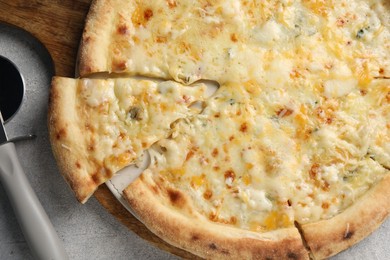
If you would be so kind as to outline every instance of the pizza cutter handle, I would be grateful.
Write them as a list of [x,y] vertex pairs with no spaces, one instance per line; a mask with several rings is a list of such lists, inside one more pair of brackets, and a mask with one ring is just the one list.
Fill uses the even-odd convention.
[[16,152],[14,144],[10,142],[0,145],[0,179],[8,196],[27,242],[29,245],[33,255],[37,259],[49,260],[50,259],[58,260],[68,259],[68,258],[62,243],[58,237],[49,219],[28,181],[19,162]]

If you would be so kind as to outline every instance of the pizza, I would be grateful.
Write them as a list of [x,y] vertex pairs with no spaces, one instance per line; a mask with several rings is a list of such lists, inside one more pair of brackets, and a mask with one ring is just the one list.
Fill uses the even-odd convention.
[[[120,170],[141,160],[144,153],[150,154],[150,164],[139,177],[123,191],[123,196],[140,219],[151,231],[169,243],[204,258],[259,259],[323,259],[334,255],[365,238],[386,219],[390,211],[390,119],[390,4],[387,0],[293,1],[200,0],[196,1],[156,0],[150,1],[94,0],[88,15],[79,50],[78,79],[55,77],[52,84],[49,114],[50,139],[60,170],[80,201],[84,203],[101,184],[109,180]],[[219,87],[212,95],[208,94],[204,80],[216,82]]]

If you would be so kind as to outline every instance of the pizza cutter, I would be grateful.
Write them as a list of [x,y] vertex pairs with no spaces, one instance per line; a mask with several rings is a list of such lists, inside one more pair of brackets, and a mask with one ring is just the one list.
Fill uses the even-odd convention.
[[8,196],[24,235],[33,255],[37,259],[68,259],[61,240],[58,237],[48,217],[30,185],[19,162],[13,142],[25,139],[31,139],[33,135],[15,138],[10,140],[7,136],[4,125],[18,110],[21,104],[24,94],[24,81],[18,69],[11,61],[4,57],[0,56],[0,160],[0,180]]

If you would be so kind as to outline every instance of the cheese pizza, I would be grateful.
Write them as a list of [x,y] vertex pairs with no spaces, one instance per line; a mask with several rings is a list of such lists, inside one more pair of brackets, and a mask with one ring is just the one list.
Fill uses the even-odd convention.
[[[356,243],[374,231],[388,216],[390,208],[390,117],[390,3],[386,0],[283,0],[279,1],[167,0],[140,1],[136,0],[94,0],[88,15],[79,50],[78,73],[82,79],[53,78],[51,95],[49,125],[53,150],[61,171],[81,202],[85,202],[99,185],[112,178],[119,170],[140,160],[144,151],[148,150],[152,161],[139,178],[123,190],[123,195],[142,222],[154,233],[171,244],[204,258],[257,259],[320,259],[332,256]],[[211,96],[206,95],[206,86],[198,80],[212,80],[219,84],[218,90]],[[201,107],[192,105],[201,101]]]

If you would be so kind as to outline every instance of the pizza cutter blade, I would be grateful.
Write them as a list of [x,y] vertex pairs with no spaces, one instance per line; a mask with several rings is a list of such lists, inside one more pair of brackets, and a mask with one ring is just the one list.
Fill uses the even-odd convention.
[[[62,243],[58,237],[48,217],[30,185],[19,162],[16,152],[14,143],[15,139],[9,141],[4,125],[6,120],[10,119],[17,111],[22,101],[24,93],[24,83],[19,71],[11,61],[1,56],[0,57],[0,71],[5,72],[0,75],[0,174],[0,179],[8,196],[26,240],[30,247],[33,255],[37,259],[68,259]],[[4,110],[5,118],[1,115]],[[24,138],[16,138],[20,140]]]

